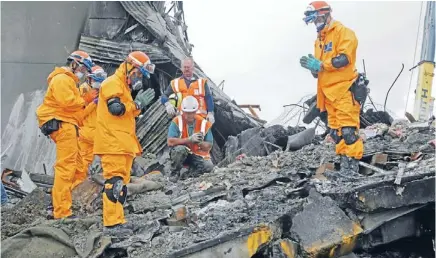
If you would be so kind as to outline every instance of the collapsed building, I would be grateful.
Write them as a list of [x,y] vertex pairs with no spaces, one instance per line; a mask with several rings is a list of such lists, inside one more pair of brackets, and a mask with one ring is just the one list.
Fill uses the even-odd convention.
[[[73,209],[80,219],[55,221],[46,219],[47,214],[43,200],[51,198],[43,189],[49,192],[51,181],[42,175],[33,179],[38,183],[43,182],[44,187],[34,190],[14,207],[2,211],[2,256],[13,257],[32,253],[32,257],[45,257],[49,254],[66,257],[338,257],[346,255],[350,257],[433,257],[435,182],[435,151],[434,128],[426,123],[410,123],[403,121],[394,121],[393,125],[377,124],[365,130],[365,150],[359,177],[340,176],[334,171],[339,162],[335,156],[333,143],[318,139],[298,150],[289,152],[277,150],[266,156],[239,156],[236,161],[226,166],[218,167],[211,173],[177,182],[171,182],[164,173],[146,168],[156,162],[151,155],[143,155],[149,162],[143,163],[145,175],[133,178],[128,186],[130,194],[125,205],[126,218],[134,227],[134,235],[127,238],[115,240],[102,235],[101,208],[101,189],[103,181],[94,176],[73,191],[74,202]],[[42,256],[34,256],[36,249]]]
[[[212,173],[176,182],[169,181],[165,170],[166,144],[166,131],[170,121],[158,99],[171,80],[180,75],[178,68],[182,59],[191,54],[192,47],[188,40],[182,2],[175,2],[168,9],[163,2],[93,2],[80,39],[79,48],[89,53],[95,62],[103,67],[111,74],[130,51],[139,50],[146,52],[157,66],[156,73],[145,85],[155,89],[155,102],[149,106],[137,121],[137,134],[144,151],[140,172],[134,171],[125,210],[127,220],[134,225],[134,235],[126,239],[112,239],[102,235],[101,210],[101,175],[95,174],[74,191],[74,211],[80,219],[52,221],[47,219],[47,206],[53,181],[51,167],[54,161],[54,145],[40,135],[34,117],[30,115],[42,99],[43,92],[34,92],[34,100],[29,105],[18,99],[16,113],[3,137],[9,147],[8,158],[10,163],[16,165],[24,162],[32,180],[38,187],[31,192],[7,188],[17,205],[2,209],[2,257],[49,257],[339,257],[435,257],[433,252],[435,183],[434,127],[427,124],[396,121],[386,112],[365,110],[361,134],[365,141],[365,154],[361,164],[361,176],[357,178],[340,177],[334,172],[338,165],[332,143],[327,142],[311,128],[274,125],[268,126],[245,112],[209,79],[215,103],[214,145],[211,156],[216,167]],[[313,110],[315,97],[306,102],[305,122],[310,123],[318,117],[325,122],[325,117]],[[25,134],[22,129],[23,124],[36,129]],[[197,64],[195,75],[207,77]],[[18,147],[14,147],[14,141],[23,143]]]

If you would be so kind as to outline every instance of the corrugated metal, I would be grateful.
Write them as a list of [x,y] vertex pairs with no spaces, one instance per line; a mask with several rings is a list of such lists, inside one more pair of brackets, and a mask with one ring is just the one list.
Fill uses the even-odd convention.
[[[174,66],[180,67],[181,62],[187,55],[187,51],[180,44],[180,40],[168,30],[166,21],[161,14],[157,12],[150,6],[149,2],[143,2],[134,1],[130,2],[121,2],[121,4],[130,15],[139,23],[143,26],[155,37],[161,42],[161,47],[165,50]],[[260,123],[251,117],[231,101],[232,100],[211,81],[197,66],[195,70],[195,74],[200,77],[208,78],[208,84],[211,88],[215,104],[215,112],[216,122],[213,128],[223,137],[216,139],[222,147],[228,135],[236,135],[242,131],[249,128],[260,126]],[[231,124],[234,126],[229,126]]]
[[135,42],[119,42],[92,37],[82,35],[80,41],[79,48],[84,51],[90,54],[94,61],[105,63],[109,63],[113,64],[118,65],[123,62],[127,55],[132,51],[138,50],[146,52],[154,64],[167,63],[171,61],[171,60],[165,53],[162,49],[157,46]]
[[142,116],[137,122],[137,128],[136,133],[145,153],[158,153],[165,148],[166,144],[168,126],[169,126],[171,120],[167,117],[166,112],[164,106],[159,102],[161,101],[156,101]]

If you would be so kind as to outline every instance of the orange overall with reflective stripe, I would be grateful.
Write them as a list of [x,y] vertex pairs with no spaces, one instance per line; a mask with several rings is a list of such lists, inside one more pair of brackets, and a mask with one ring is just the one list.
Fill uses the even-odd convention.
[[[199,108],[197,112],[197,114],[202,116],[204,119],[207,115],[207,105],[205,99],[205,86],[207,81],[208,80],[204,78],[200,78],[194,81],[192,81],[189,87],[187,86],[183,77],[180,77],[175,79],[171,81],[171,86],[174,93],[182,93],[183,99],[187,96],[192,96],[196,98],[199,104]],[[181,107],[178,108],[181,109]]]

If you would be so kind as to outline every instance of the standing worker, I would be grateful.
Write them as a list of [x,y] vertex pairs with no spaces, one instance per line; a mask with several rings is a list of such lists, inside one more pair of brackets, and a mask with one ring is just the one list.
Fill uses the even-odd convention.
[[207,83],[207,78],[196,78],[194,74],[194,61],[192,57],[186,57],[181,63],[181,69],[183,73],[182,77],[172,80],[169,86],[161,97],[161,102],[166,108],[167,113],[172,117],[176,116],[177,111],[174,107],[168,100],[170,95],[173,94],[181,93],[183,98],[187,96],[193,96],[198,100],[199,106],[197,113],[206,119],[213,124],[215,120],[214,115],[214,104],[212,95],[211,90]]
[[310,4],[304,14],[306,18],[302,19],[307,23],[314,23],[317,31],[317,38],[315,42],[315,56],[310,54],[301,58],[300,61],[301,66],[309,70],[315,78],[318,78],[317,93],[317,107],[322,111],[327,111],[330,130],[330,135],[336,144],[336,152],[341,158],[341,174],[359,175],[359,161],[362,157],[363,153],[363,143],[359,136],[360,118],[360,104],[356,101],[352,91],[350,89],[358,76],[355,66],[358,41],[354,32],[337,21],[333,20],[331,15],[332,9],[325,1],[315,1]]
[[213,164],[210,159],[210,153],[213,143],[213,136],[211,130],[212,123],[197,114],[199,106],[197,99],[192,96],[188,96],[181,102],[181,108],[184,113],[174,118],[170,125],[168,132],[168,138],[167,143],[170,148],[171,146],[170,157],[172,164],[171,171],[178,173],[184,164],[189,166],[188,175],[195,176],[199,174],[210,172],[213,168]]
[[[97,110],[98,96],[93,101],[88,104],[85,109],[84,114],[83,126],[80,127],[79,134],[79,149],[80,155],[82,159],[82,173],[74,178],[72,188],[74,188],[85,180],[87,175],[88,167],[91,163],[93,159],[93,149],[94,143],[95,127],[97,115]],[[98,94],[99,89],[101,84],[107,77],[106,72],[99,66],[93,66],[86,82],[81,85],[79,89],[82,96],[84,96],[90,92],[94,91]]]
[[108,77],[101,85],[99,92],[97,111],[96,127],[94,141],[94,154],[101,156],[101,163],[105,180],[103,195],[103,224],[105,227],[105,233],[112,235],[122,236],[132,234],[132,230],[125,225],[126,221],[124,215],[123,205],[126,200],[127,192],[126,184],[130,182],[130,173],[134,157],[141,154],[142,149],[136,135],[136,128],[135,117],[139,115],[142,108],[150,103],[154,97],[154,89],[148,89],[147,91],[138,93],[134,101],[131,95],[132,87],[142,88],[141,84],[144,77],[149,78],[149,74],[154,72],[154,66],[147,55],[140,51],[136,51],[129,54],[125,61],[119,66],[114,75]]
[[79,83],[85,79],[93,64],[91,58],[86,52],[80,51],[74,51],[67,59],[66,66],[62,67],[56,67],[52,73],[47,78],[48,88],[42,104],[37,108],[36,113],[41,131],[44,135],[49,136],[56,143],[56,161],[54,167],[54,184],[52,189],[53,213],[54,218],[58,219],[72,216],[72,201],[71,190],[74,177],[82,172],[79,166],[81,162],[78,143],[78,127],[82,122],[82,118],[85,105],[93,100],[97,95],[91,92],[81,98],[78,87]]

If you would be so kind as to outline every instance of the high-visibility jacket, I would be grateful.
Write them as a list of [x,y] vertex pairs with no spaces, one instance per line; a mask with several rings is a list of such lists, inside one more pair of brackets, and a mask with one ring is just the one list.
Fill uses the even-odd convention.
[[[135,156],[141,154],[142,149],[136,135],[136,126],[135,117],[139,115],[140,112],[133,101],[129,87],[126,81],[126,66],[123,62],[116,71],[114,75],[110,76],[100,85],[97,109],[96,129],[94,139],[94,154],[125,154]],[[119,117],[111,114],[108,109],[107,102],[109,99],[118,97],[125,106],[125,113]]]
[[[188,86],[187,86],[183,77],[180,77],[175,79],[171,81],[171,86],[174,93],[182,93],[183,99],[187,96],[194,96],[197,100],[199,104],[199,108],[197,112],[197,114],[202,115],[204,118],[207,114],[207,105],[205,99],[205,84],[206,86],[207,79],[203,78],[199,78],[196,80],[191,82],[191,83],[188,89]],[[181,105],[180,104],[179,110],[181,109]]]
[[79,79],[72,72],[60,67],[56,67],[54,71],[47,77],[48,87],[42,104],[37,108],[36,113],[40,127],[48,121],[52,119],[55,119],[70,123],[77,126],[81,123],[84,107],[85,109],[85,101],[81,96],[77,86]]
[[[201,132],[204,136],[208,133],[212,126],[212,123],[211,123],[199,115],[195,115],[195,124],[193,134]],[[181,131],[180,138],[184,139],[190,137],[188,129],[188,125],[181,115],[177,115],[173,120],[173,122],[178,126],[180,133]],[[198,144],[190,143],[186,145],[192,152],[193,153],[204,158],[210,158],[210,154],[209,151],[205,151],[200,149]]]
[[[83,126],[81,126],[80,131],[80,139],[89,142],[93,142],[94,137],[95,133],[97,114],[97,105],[93,101],[86,106],[83,116],[84,116],[83,122]],[[84,82],[79,88],[79,89],[81,96],[83,96],[88,92],[92,90],[96,90],[90,87],[88,83]]]
[[[317,107],[325,111],[325,98],[327,98],[333,102],[338,98],[344,95],[346,91],[348,91],[358,74],[355,68],[356,58],[356,53],[358,42],[354,32],[337,21],[333,21],[330,25],[323,29],[320,34],[315,43],[315,58],[322,61],[323,69],[322,71],[318,73],[317,98]],[[348,65],[339,69],[332,66],[331,59],[341,54],[345,54],[347,56],[349,63]]]

